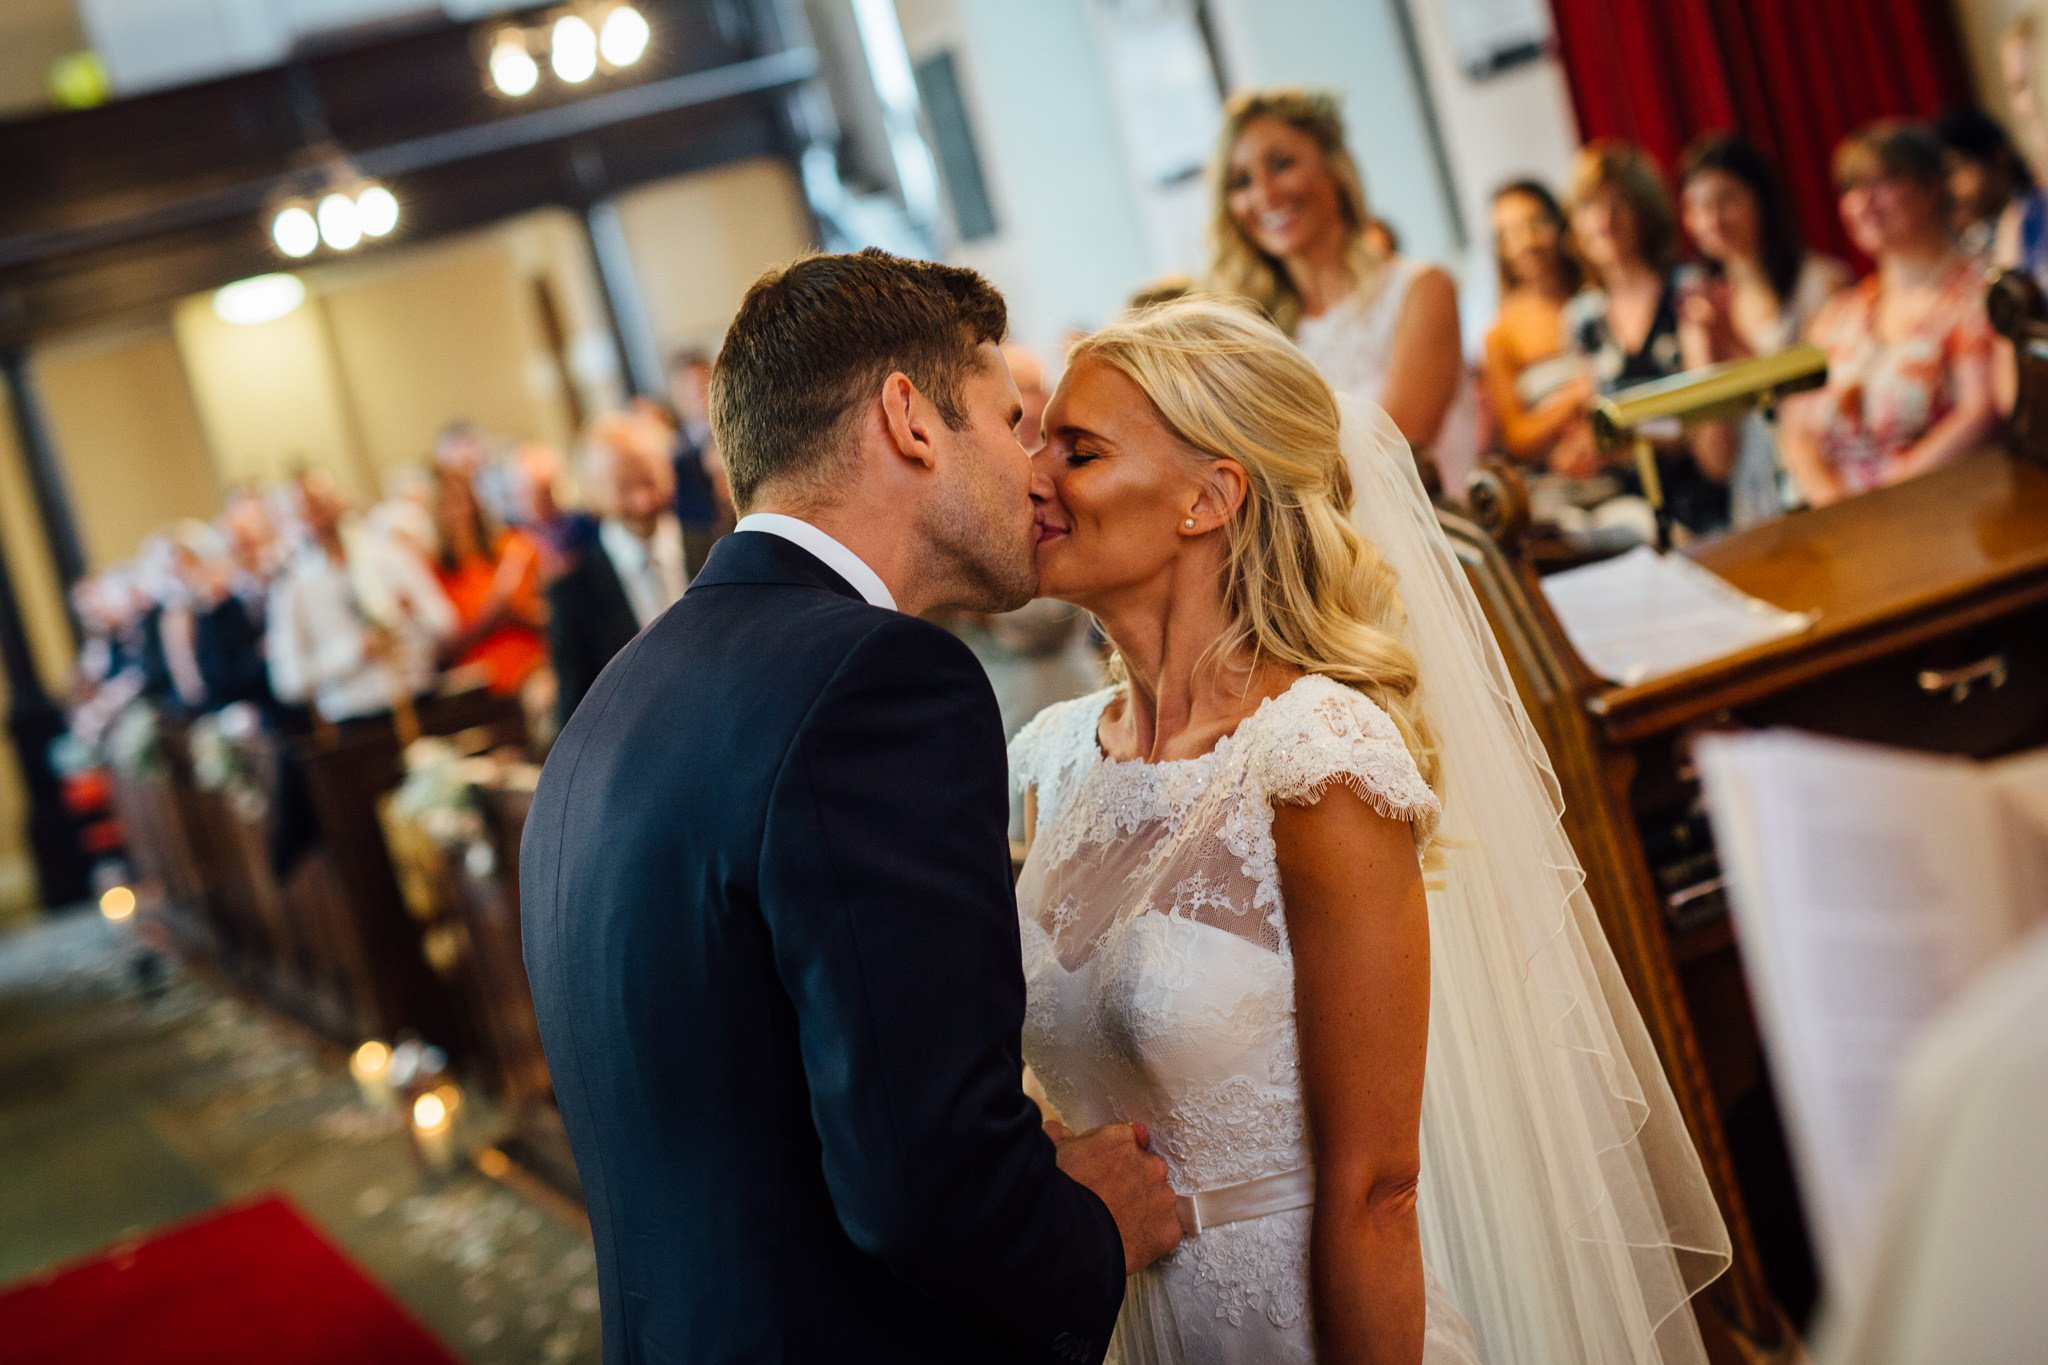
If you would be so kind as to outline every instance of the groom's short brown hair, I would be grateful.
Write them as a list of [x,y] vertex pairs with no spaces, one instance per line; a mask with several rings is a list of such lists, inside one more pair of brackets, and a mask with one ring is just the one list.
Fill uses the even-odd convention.
[[903,372],[956,431],[967,424],[961,385],[980,366],[979,345],[1002,342],[1007,326],[1006,303],[993,286],[973,270],[900,258],[873,248],[851,254],[805,256],[760,277],[744,297],[713,368],[710,419],[735,502],[742,509],[769,483],[784,484],[801,499],[830,502],[837,474],[849,463],[857,414],[891,372]]

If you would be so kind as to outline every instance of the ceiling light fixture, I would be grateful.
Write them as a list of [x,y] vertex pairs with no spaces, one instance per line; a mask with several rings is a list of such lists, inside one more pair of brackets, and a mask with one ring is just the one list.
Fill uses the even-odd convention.
[[364,235],[373,239],[387,237],[396,227],[400,217],[400,205],[394,194],[381,184],[370,182],[356,193],[354,204],[358,223]]
[[364,237],[354,198],[345,193],[335,190],[323,196],[318,204],[315,215],[323,242],[334,251],[348,251],[358,246]]
[[630,4],[618,4],[603,17],[599,31],[599,45],[604,61],[615,70],[633,65],[645,54],[651,39],[651,30],[646,18]]
[[569,13],[557,18],[550,29],[551,48],[550,61],[555,74],[566,83],[579,84],[595,75],[599,64],[598,34],[581,14]]
[[506,29],[501,32],[493,43],[488,60],[488,68],[492,85],[504,96],[519,98],[532,93],[539,83],[540,67],[531,54],[525,34],[519,29]]
[[253,326],[280,319],[294,312],[304,302],[306,291],[303,283],[295,274],[273,273],[245,279],[222,287],[212,297],[212,310],[221,321],[240,326]]
[[320,243],[320,232],[313,214],[301,204],[290,204],[281,209],[274,217],[271,228],[272,238],[281,253],[295,259],[304,259],[317,250]]

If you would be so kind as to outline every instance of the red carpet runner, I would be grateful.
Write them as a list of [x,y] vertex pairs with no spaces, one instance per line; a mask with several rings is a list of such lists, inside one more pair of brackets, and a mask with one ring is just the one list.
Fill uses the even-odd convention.
[[456,1365],[456,1359],[284,1200],[273,1196],[204,1216],[0,1292],[0,1356],[11,1365],[380,1365]]

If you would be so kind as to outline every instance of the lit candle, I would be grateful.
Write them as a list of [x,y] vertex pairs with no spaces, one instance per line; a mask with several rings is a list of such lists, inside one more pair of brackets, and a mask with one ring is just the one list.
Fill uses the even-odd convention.
[[395,1098],[391,1074],[392,1050],[383,1041],[372,1039],[361,1044],[351,1056],[349,1068],[364,1105],[375,1112],[391,1109]]
[[414,1102],[412,1112],[412,1130],[416,1148],[424,1165],[436,1175],[446,1175],[454,1169],[459,1157],[455,1136],[456,1111],[460,1108],[460,1094],[450,1085],[418,1096]]
[[103,915],[109,922],[119,923],[129,919],[134,915],[137,905],[137,900],[133,890],[123,884],[110,887],[100,898],[100,908]]

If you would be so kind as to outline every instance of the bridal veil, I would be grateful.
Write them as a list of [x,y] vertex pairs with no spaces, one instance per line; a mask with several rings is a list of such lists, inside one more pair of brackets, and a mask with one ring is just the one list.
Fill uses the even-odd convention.
[[1477,1331],[1485,1359],[1511,1364],[1705,1360],[1688,1301],[1730,1263],[1724,1222],[1658,1058],[1588,898],[1582,869],[1563,831],[1560,789],[1476,597],[1436,520],[1403,437],[1378,407],[1340,394],[1341,439],[1353,489],[1352,523],[1398,573],[1408,641],[1419,657],[1423,704],[1438,736],[1444,809],[1439,865],[1431,871],[1432,997],[1422,1128],[1421,1232],[1426,1254]]

